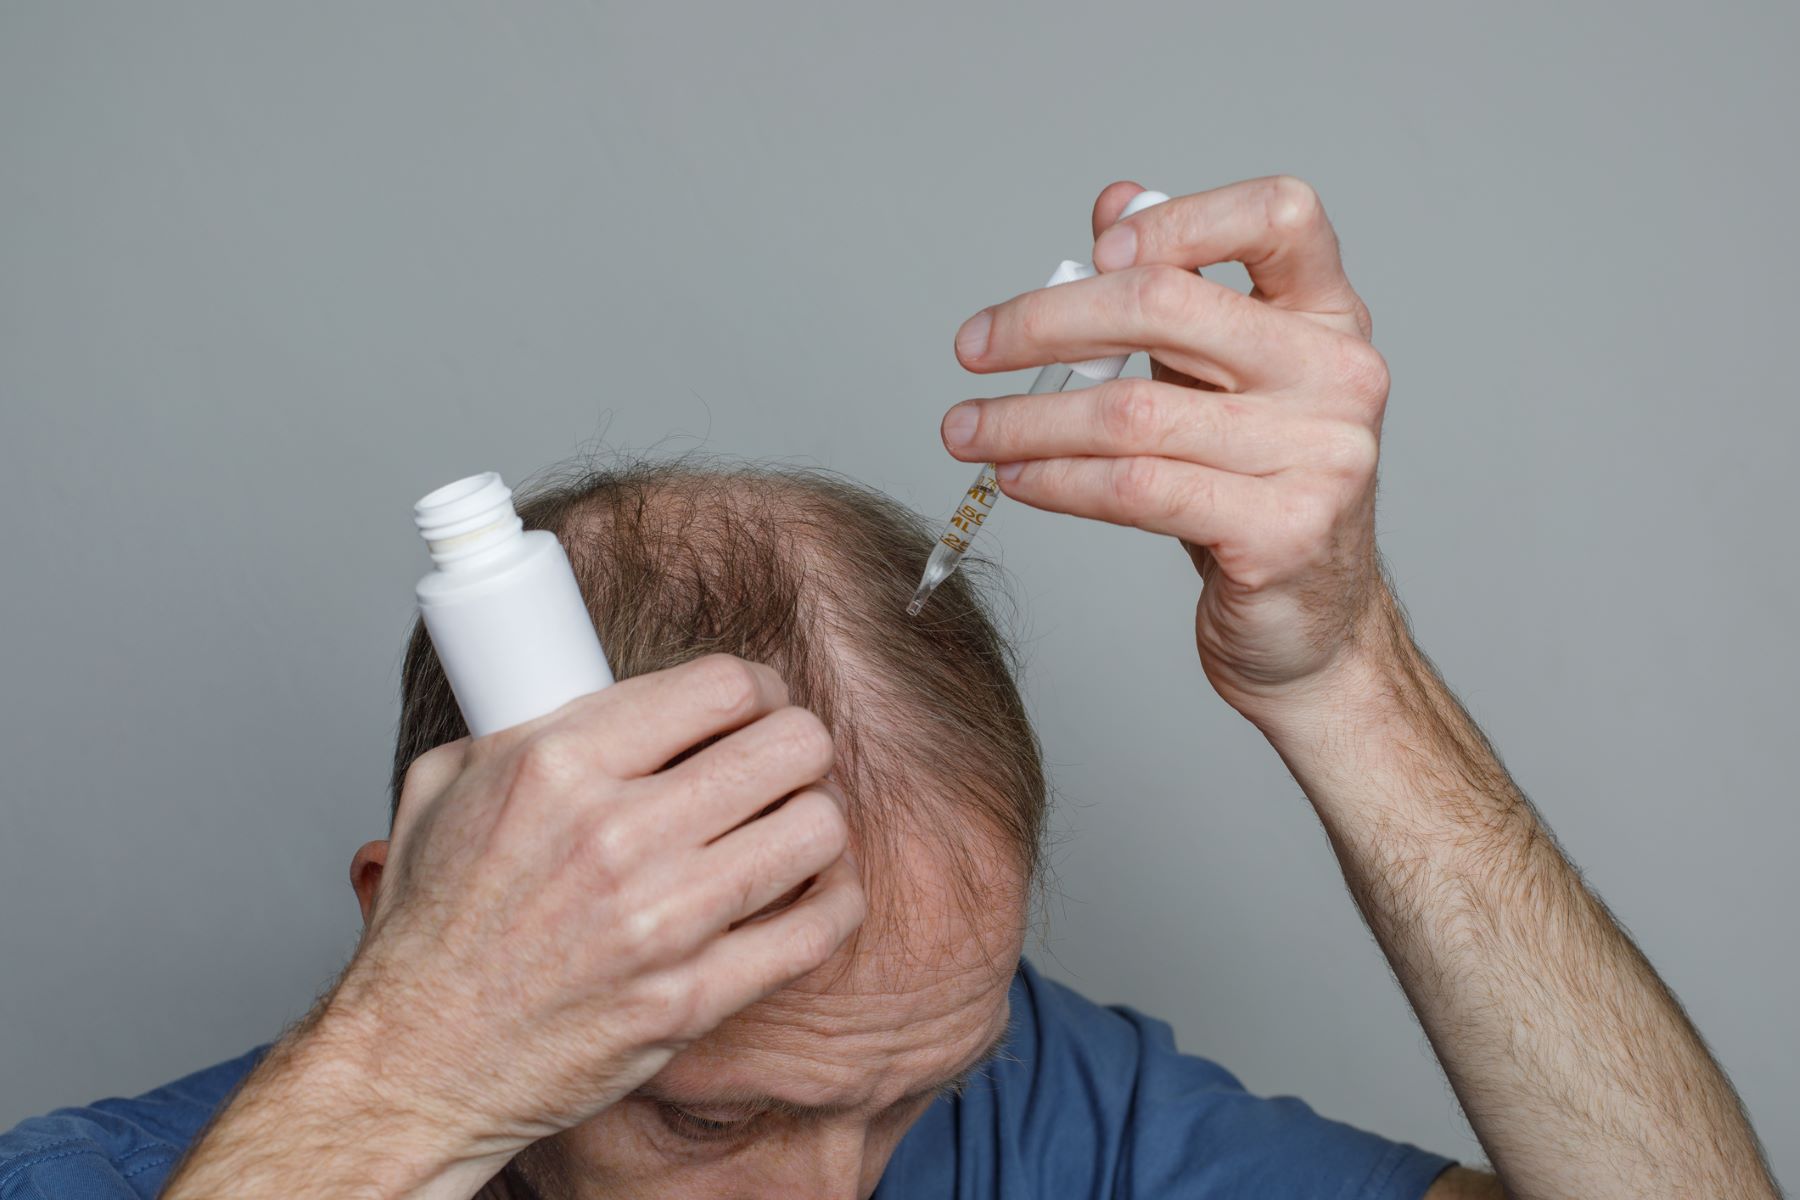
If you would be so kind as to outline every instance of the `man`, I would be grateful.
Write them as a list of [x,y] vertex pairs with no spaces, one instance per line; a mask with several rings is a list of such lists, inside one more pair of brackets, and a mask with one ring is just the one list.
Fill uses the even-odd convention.
[[[1037,506],[1175,536],[1200,572],[1197,650],[1214,689],[1268,737],[1321,815],[1348,880],[1498,1173],[1487,1175],[1318,1117],[1296,1101],[1256,1099],[1213,1063],[1176,1054],[1164,1025],[1085,1002],[1019,963],[1042,816],[1042,771],[1001,641],[960,578],[916,622],[899,620],[929,536],[876,497],[817,475],[663,467],[597,476],[547,491],[525,515],[565,540],[623,683],[524,727],[468,742],[424,640],[408,654],[392,838],[361,849],[351,869],[367,932],[336,987],[273,1047],[142,1097],[28,1122],[0,1144],[0,1197],[226,1196],[816,1197],[897,1196],[1769,1197],[1776,1193],[1734,1092],[1671,996],[1566,860],[1412,640],[1380,572],[1371,518],[1386,372],[1316,196],[1301,182],[1275,177],[1190,196],[1112,224],[1137,186],[1113,184],[1095,205],[1097,279],[1016,297],[966,321],[956,341],[963,365],[982,373],[1149,348],[1155,375],[1061,396],[980,400],[950,410],[942,434],[958,458],[996,462],[1007,494]],[[1256,285],[1247,298],[1199,277],[1193,268],[1242,260]]]

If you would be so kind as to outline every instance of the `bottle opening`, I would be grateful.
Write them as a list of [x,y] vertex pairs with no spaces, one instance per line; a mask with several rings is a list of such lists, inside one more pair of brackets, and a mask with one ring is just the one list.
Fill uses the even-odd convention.
[[523,528],[512,504],[512,493],[496,472],[486,472],[461,479],[432,491],[415,504],[414,522],[427,543],[433,560],[441,566],[457,562],[515,537]]
[[484,472],[463,478],[434,490],[417,502],[416,508],[420,510],[440,508],[474,495],[501,478],[494,472]]

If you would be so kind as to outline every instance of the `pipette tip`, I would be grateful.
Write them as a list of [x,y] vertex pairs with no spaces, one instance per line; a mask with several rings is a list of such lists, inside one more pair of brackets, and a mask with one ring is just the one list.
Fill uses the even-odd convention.
[[922,610],[939,585],[950,573],[939,563],[934,561],[928,565],[905,610],[908,616],[917,616]]

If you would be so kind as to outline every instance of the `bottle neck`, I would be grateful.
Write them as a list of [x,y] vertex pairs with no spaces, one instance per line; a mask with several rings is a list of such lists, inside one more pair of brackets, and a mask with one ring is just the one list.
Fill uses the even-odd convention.
[[523,538],[523,526],[513,507],[511,492],[496,473],[486,472],[441,487],[416,502],[414,520],[436,566],[442,571],[459,571],[485,564]]

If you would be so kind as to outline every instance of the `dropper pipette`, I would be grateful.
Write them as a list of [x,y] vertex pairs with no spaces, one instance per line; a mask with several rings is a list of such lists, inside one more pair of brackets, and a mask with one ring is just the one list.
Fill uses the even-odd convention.
[[[957,507],[943,527],[905,612],[911,617],[919,614],[935,590],[959,568],[1000,494],[994,463],[984,463],[974,482],[959,499]],[[1072,364],[1051,364],[1041,369],[1027,395],[1039,395],[1095,386],[1120,376],[1130,356],[1121,355]],[[1092,277],[1098,272],[1090,265],[1065,259],[1044,286],[1049,287]],[[1120,220],[1170,198],[1163,193],[1147,190],[1134,197],[1121,214]]]

